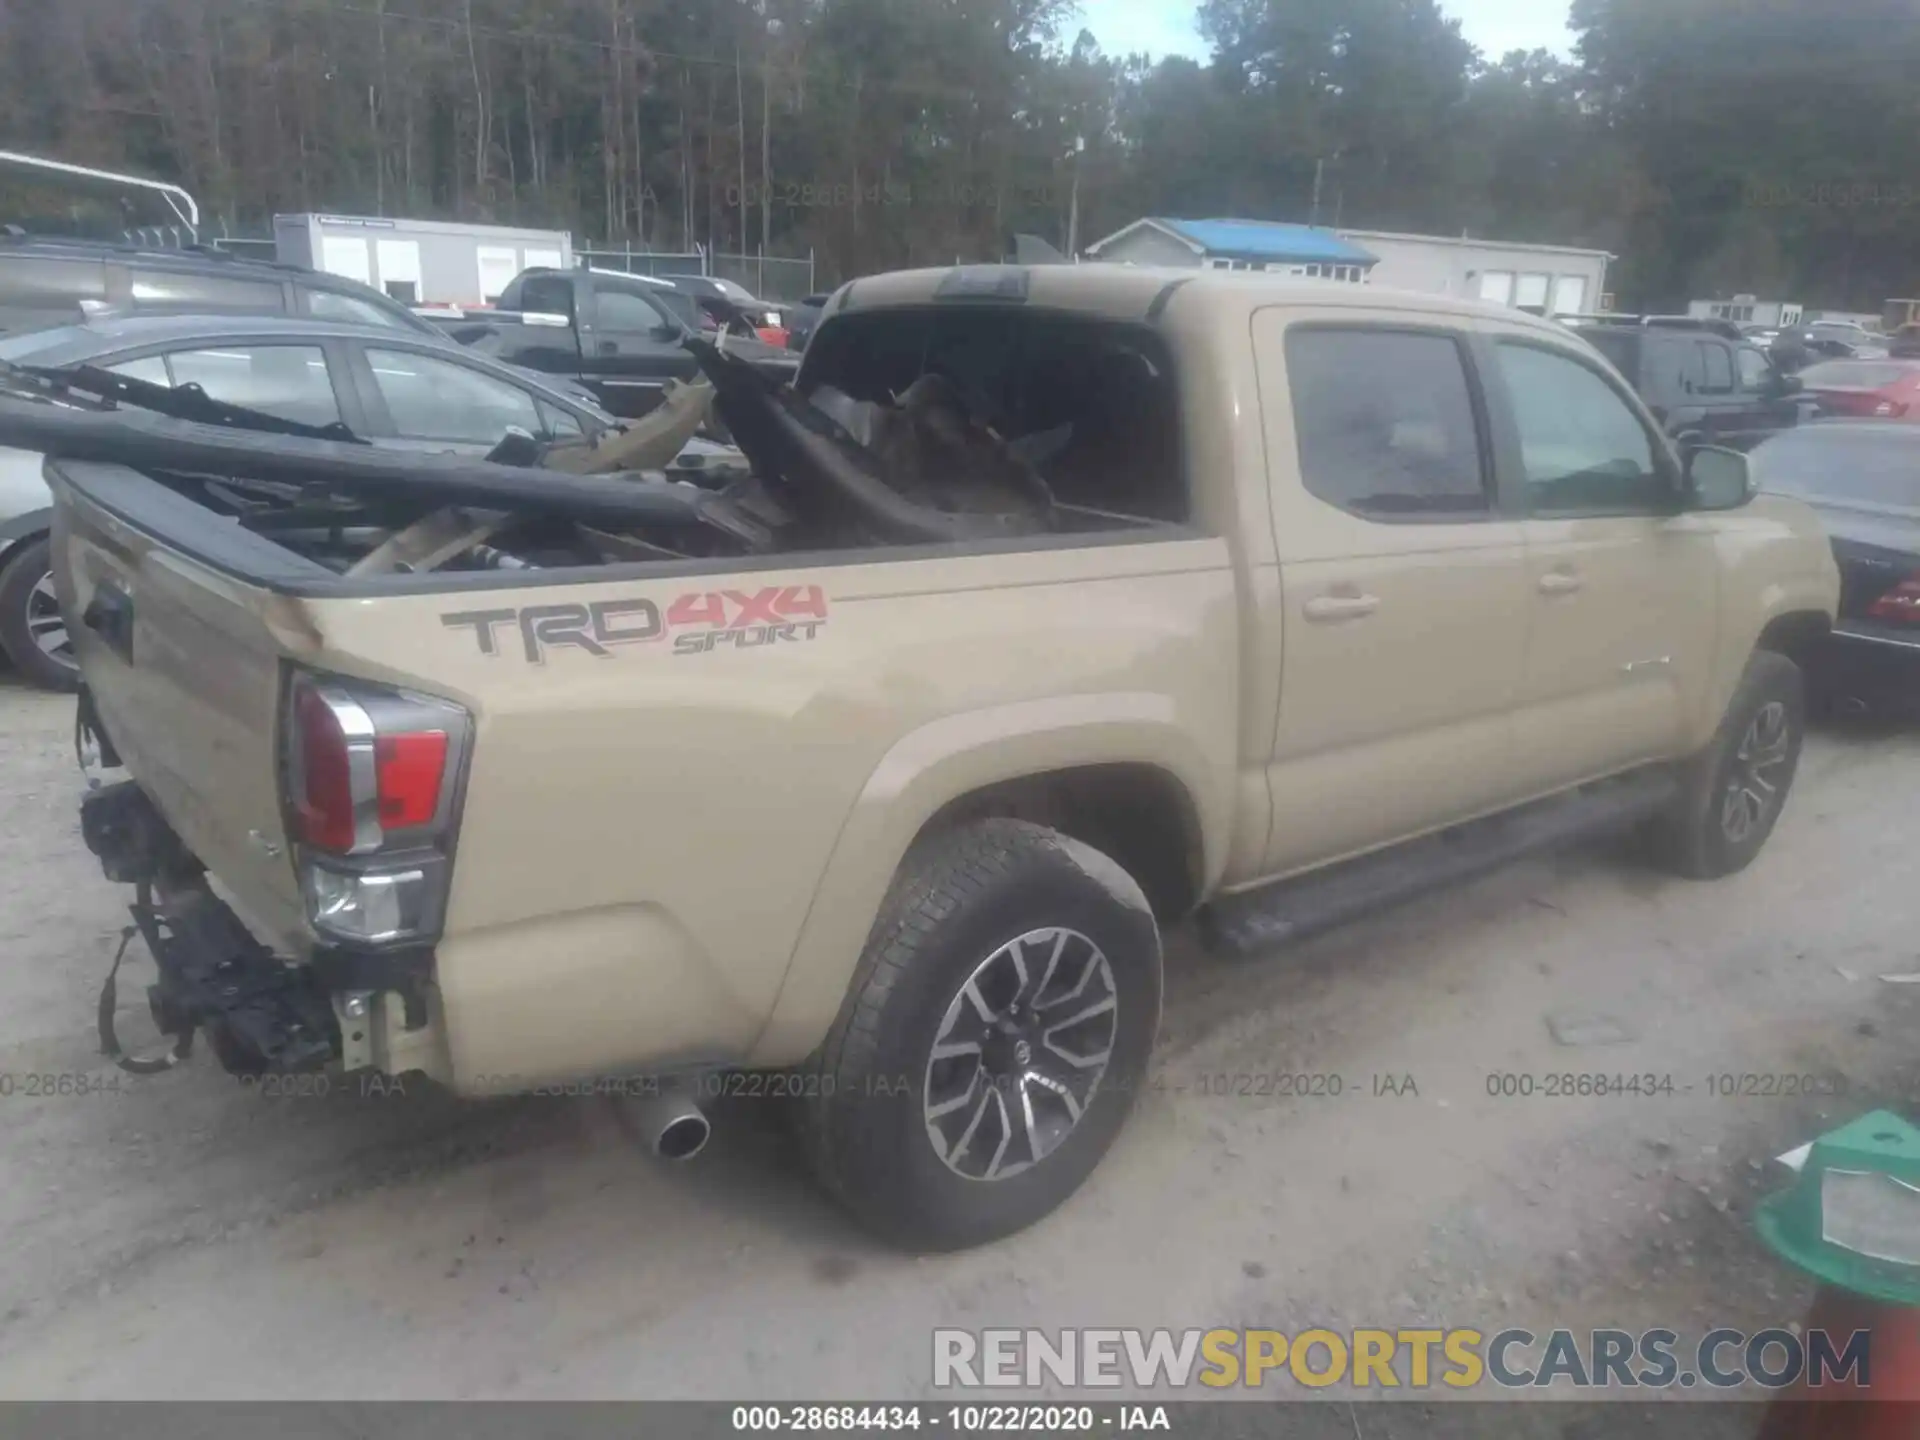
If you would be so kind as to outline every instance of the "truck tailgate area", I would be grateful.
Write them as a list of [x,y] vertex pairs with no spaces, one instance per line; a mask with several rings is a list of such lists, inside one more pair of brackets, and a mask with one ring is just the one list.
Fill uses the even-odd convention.
[[[153,539],[92,496],[86,472],[114,468],[52,465],[48,475],[61,497],[54,530],[55,575],[63,609],[76,619],[72,634],[95,710],[120,758],[188,846],[232,890],[244,913],[294,944],[302,931],[300,898],[287,847],[277,779],[276,725],[280,701],[282,651],[268,620],[288,605],[284,598],[243,583]],[[223,524],[202,511],[203,526]]]

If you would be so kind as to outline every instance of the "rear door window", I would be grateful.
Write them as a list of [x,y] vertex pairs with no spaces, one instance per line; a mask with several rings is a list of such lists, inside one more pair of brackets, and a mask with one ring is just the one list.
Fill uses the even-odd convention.
[[174,386],[198,385],[213,399],[258,410],[305,425],[322,426],[343,420],[325,353],[318,346],[242,343],[169,353],[167,363]]
[[1460,519],[1490,514],[1488,472],[1460,340],[1450,335],[1381,329],[1296,327],[1286,340],[1287,366],[1303,481],[1308,491],[1325,502],[1370,520]]

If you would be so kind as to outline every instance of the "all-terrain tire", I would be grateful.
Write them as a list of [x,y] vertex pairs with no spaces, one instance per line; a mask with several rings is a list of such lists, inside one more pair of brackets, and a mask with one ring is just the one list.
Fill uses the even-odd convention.
[[[1159,1024],[1162,984],[1159,932],[1141,888],[1113,860],[1076,840],[1035,824],[996,817],[935,834],[910,851],[880,912],[836,1023],[811,1063],[800,1120],[809,1161],[825,1188],[871,1232],[915,1254],[951,1251],[990,1242],[1028,1227],[1061,1205],[1092,1173],[1116,1137],[1143,1082]],[[1007,966],[1006,947],[1023,937],[1064,932],[1081,937],[1105,957],[1114,1004],[1111,1026],[1095,1041],[1072,1040],[1088,1052],[1105,1042],[1109,1058],[1071,1126],[1038,1161],[996,1179],[968,1177],[948,1162],[980,1166],[1000,1118],[990,1111],[976,1137],[978,1150],[956,1143],[937,1150],[928,1108],[935,1078],[929,1061],[946,1019],[978,1013],[953,1009],[971,978],[982,991]],[[1108,983],[1095,967],[1097,987],[1063,1004],[1064,980],[1009,1003],[1022,1024],[1043,1025],[1036,1015],[1078,1014]],[[1035,1153],[1040,1148],[1020,1137],[1008,1154]]]
[[1806,727],[1806,691],[1802,671],[1789,657],[1770,651],[1755,651],[1712,742],[1681,767],[1681,792],[1666,812],[1653,821],[1648,836],[1654,857],[1666,868],[1688,879],[1720,879],[1746,869],[1765,845],[1784,808],[1798,764]]
[[45,689],[70,692],[78,688],[80,675],[77,666],[61,663],[42,650],[28,627],[29,608],[33,601],[33,591],[51,572],[51,549],[49,539],[40,538],[18,546],[0,571],[0,645],[20,676]]

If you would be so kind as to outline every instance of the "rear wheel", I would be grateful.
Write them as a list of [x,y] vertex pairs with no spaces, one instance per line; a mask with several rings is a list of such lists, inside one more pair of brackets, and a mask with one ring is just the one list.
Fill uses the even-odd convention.
[[0,645],[19,673],[35,684],[51,690],[72,691],[79,685],[79,669],[54,587],[49,539],[40,538],[19,546],[0,573]]
[[1659,859],[1678,874],[1695,879],[1717,879],[1745,869],[1763,848],[1781,814],[1798,765],[1806,724],[1805,688],[1801,670],[1784,655],[1761,650],[1753,655],[1713,742],[1684,766],[1682,792],[1668,811],[1654,823],[1651,839]]
[[803,1123],[810,1160],[826,1188],[868,1228],[905,1249],[931,1253],[985,1243],[1029,1226],[1063,1203],[1095,1169],[1123,1124],[1145,1073],[1160,1017],[1161,973],[1158,930],[1140,887],[1108,857],[1075,840],[1026,822],[994,818],[923,841],[909,856],[875,927],[843,1010],[815,1062]]

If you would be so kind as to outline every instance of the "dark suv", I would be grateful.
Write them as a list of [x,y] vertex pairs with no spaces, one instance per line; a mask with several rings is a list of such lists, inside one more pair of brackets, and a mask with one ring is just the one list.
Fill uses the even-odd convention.
[[0,332],[78,322],[87,311],[101,306],[117,314],[214,313],[282,314],[384,327],[443,340],[446,332],[379,291],[350,279],[274,262],[244,258],[209,248],[163,250],[84,241],[30,238],[0,241]]
[[1730,338],[1714,329],[1654,323],[1615,324],[1591,323],[1576,325],[1577,332],[1605,356],[1642,397],[1670,436],[1676,439],[1746,449],[1773,433],[1797,424],[1812,407],[1801,395],[1799,382],[1778,369],[1767,352],[1749,341]]

